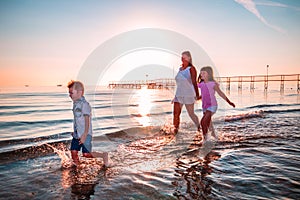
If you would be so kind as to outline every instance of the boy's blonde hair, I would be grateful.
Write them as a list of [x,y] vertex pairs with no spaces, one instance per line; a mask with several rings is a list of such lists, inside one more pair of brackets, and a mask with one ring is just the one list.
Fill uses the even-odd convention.
[[78,91],[82,91],[84,95],[84,86],[82,82],[78,81],[71,80],[68,84],[67,86],[69,89],[72,88]]

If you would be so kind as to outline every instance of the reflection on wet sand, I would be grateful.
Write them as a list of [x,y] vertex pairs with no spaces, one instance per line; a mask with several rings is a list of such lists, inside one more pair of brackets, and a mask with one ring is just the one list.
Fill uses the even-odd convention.
[[[70,199],[87,199],[94,198],[95,196],[99,197],[99,188],[106,188],[100,192],[102,196],[114,197],[120,195],[110,190],[110,186],[107,187],[105,183],[108,177],[115,183],[124,183],[118,186],[122,190],[132,191],[125,195],[127,198],[135,196],[137,191],[141,198],[146,195],[157,195],[164,196],[158,192],[160,187],[166,185],[170,186],[170,192],[168,197],[182,199],[203,199],[211,194],[212,182],[206,177],[213,171],[209,164],[220,157],[217,153],[211,151],[215,144],[209,141],[203,144],[200,133],[188,132],[180,132],[176,135],[169,134],[165,131],[159,131],[142,138],[135,138],[123,144],[119,144],[118,151],[111,153],[113,161],[118,164],[111,169],[105,170],[101,168],[103,164],[102,160],[94,159],[81,158],[81,164],[76,168],[72,169],[68,168],[62,170],[62,185],[65,190],[70,190]],[[165,174],[165,170],[172,174],[175,167],[175,180],[172,178],[168,184],[163,181],[156,181],[161,179],[160,173]],[[150,186],[147,190],[140,190],[134,188],[140,188],[140,184]],[[149,190],[156,191],[153,193],[149,194]],[[168,175],[163,177],[168,180]]]
[[80,160],[80,165],[75,168],[66,168],[62,169],[62,181],[61,183],[63,188],[66,189],[71,188],[71,199],[90,199],[92,195],[94,195],[96,185],[99,184],[99,180],[104,178],[106,175],[106,170],[103,166],[103,163],[96,159],[88,159],[84,158]]
[[73,184],[71,187],[72,190],[71,199],[90,199],[93,194],[94,196],[95,188],[96,184]]
[[207,178],[208,175],[212,173],[212,169],[209,164],[213,161],[221,157],[217,152],[211,151],[211,142],[201,145],[201,136],[197,135],[194,139],[193,143],[190,145],[189,150],[181,156],[176,159],[176,165],[175,174],[176,180],[171,183],[176,187],[175,191],[173,195],[180,199],[207,199],[211,193],[211,189],[212,181]]

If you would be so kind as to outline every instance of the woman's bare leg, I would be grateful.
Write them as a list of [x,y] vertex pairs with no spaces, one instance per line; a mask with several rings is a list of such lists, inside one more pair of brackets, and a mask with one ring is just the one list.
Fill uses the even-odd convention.
[[199,119],[195,113],[194,110],[194,104],[185,104],[185,106],[190,117],[196,126],[198,131],[200,128]]
[[180,116],[182,108],[182,104],[181,104],[178,102],[174,102],[173,115],[173,124],[175,128],[175,132],[176,134],[179,128],[180,120]]

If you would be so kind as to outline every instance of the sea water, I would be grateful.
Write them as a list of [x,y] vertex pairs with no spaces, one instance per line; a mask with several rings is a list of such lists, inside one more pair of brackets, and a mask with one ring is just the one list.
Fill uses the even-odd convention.
[[[245,87],[241,90],[233,88],[229,91],[223,90],[236,105],[233,109],[218,97],[219,109],[212,119],[219,140],[200,146],[201,137],[184,109],[181,118],[181,127],[179,133],[175,136],[169,133],[172,127],[172,101],[174,89],[153,90],[144,88],[135,90],[119,89],[113,90],[101,87],[89,87],[85,92],[85,96],[92,106],[93,128],[93,151],[108,151],[113,166],[105,170],[101,169],[102,160],[98,158],[93,160],[81,158],[83,166],[81,171],[62,168],[61,158],[69,155],[68,149],[70,144],[73,118],[72,111],[72,102],[68,96],[67,89],[63,87],[36,87],[0,88],[0,151],[1,155],[0,170],[1,198],[10,199],[46,198],[73,199],[231,199],[299,199],[300,189],[300,144],[299,139],[300,97],[293,85],[281,92],[276,86],[265,92],[261,86],[252,91]],[[202,118],[201,100],[195,106],[195,113]],[[64,154],[59,157],[55,151]]]

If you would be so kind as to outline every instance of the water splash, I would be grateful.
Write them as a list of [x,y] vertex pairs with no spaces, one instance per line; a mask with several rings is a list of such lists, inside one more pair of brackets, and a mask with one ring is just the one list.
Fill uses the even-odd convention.
[[175,126],[168,122],[166,123],[161,127],[160,132],[166,134],[166,135],[170,134],[174,134]]
[[71,152],[67,149],[63,143],[60,143],[58,146],[58,148],[53,147],[52,145],[46,144],[48,146],[53,149],[54,152],[60,157],[61,161],[61,167],[64,168],[69,168],[73,166],[73,160],[72,162]]
[[154,127],[147,130],[147,135],[142,135],[138,138],[134,140],[124,144],[120,144],[118,147],[119,150],[131,153],[136,153],[147,154],[157,152],[163,149],[166,145],[170,145],[175,139],[176,138],[173,130],[173,125],[167,123],[163,125],[164,126],[158,128]]
[[[69,182],[73,184],[96,184],[98,181],[98,176],[100,172],[103,168],[103,162],[99,160],[96,158],[90,158],[80,157],[80,162],[77,166],[73,171],[72,176],[68,178],[63,178],[67,180],[65,185],[70,185]],[[60,157],[61,161],[61,165],[62,169],[67,169],[73,167],[74,165],[71,155],[71,152],[67,149],[65,145],[61,143],[62,144],[59,144],[57,148],[52,146],[53,145],[45,144],[48,146],[52,148],[56,154]],[[69,179],[73,180],[69,181]]]
[[103,162],[100,161],[100,160],[93,158],[86,158],[82,157],[80,160],[80,164],[77,166],[76,170],[75,183],[78,184],[95,184],[97,183],[99,179],[99,175],[102,169],[104,169],[103,166]]
[[225,121],[228,122],[237,121],[246,119],[255,118],[260,118],[264,117],[264,111],[262,110],[258,110],[260,111],[255,111],[247,113],[240,114],[236,115],[230,115],[225,117]]

